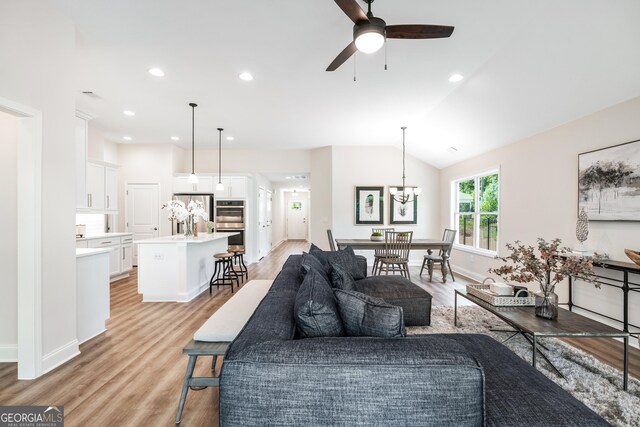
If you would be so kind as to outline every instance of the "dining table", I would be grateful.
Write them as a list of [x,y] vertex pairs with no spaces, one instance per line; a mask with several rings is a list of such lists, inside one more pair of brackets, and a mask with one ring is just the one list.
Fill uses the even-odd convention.
[[[343,249],[349,246],[354,250],[376,250],[385,249],[385,240],[375,241],[368,238],[361,238],[359,239],[336,239],[336,243],[339,249]],[[410,249],[413,250],[426,250],[429,255],[431,255],[434,249],[441,250],[443,254],[447,251],[444,250],[452,243],[439,239],[420,238],[416,239],[412,239]],[[446,283],[446,278],[449,273],[447,266],[447,259],[446,255],[443,255],[443,261],[441,264],[441,268],[443,283]]]

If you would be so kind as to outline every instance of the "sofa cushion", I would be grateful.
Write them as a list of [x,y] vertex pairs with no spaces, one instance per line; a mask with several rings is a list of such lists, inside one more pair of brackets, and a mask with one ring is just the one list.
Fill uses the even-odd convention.
[[294,310],[294,314],[297,328],[301,337],[309,338],[320,337],[335,337],[344,336],[344,331],[336,303],[336,300],[330,285],[319,272],[312,267],[306,274],[295,299]]
[[374,298],[358,292],[335,289],[334,291],[338,303],[338,307],[345,331],[347,336],[374,337],[401,337],[405,336],[405,328],[402,308],[391,305],[380,299]]
[[328,283],[332,283],[330,277],[326,267],[322,264],[318,258],[308,253],[303,252],[300,265],[300,271],[303,277],[312,269],[314,269],[323,276],[323,277]]
[[352,276],[350,272],[344,269],[340,264],[336,263],[330,263],[331,268],[330,273],[331,286],[338,289],[356,291],[356,286],[355,281]]
[[392,305],[402,307],[406,326],[422,326],[430,324],[431,302],[432,296],[425,290],[400,275],[381,275],[379,276],[371,276],[355,282],[357,291],[376,298],[379,298]]
[[355,280],[362,279],[366,276],[361,269],[353,249],[349,245],[344,249],[337,251],[324,251],[313,244],[311,244],[309,253],[316,257],[329,272],[331,262],[340,264],[343,268],[351,273]]

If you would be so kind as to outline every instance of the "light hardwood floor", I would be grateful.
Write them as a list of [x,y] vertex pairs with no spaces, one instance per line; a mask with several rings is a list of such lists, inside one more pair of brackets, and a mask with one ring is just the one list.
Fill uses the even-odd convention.
[[[232,296],[229,287],[215,290],[211,296],[206,292],[188,303],[142,303],[136,287],[137,277],[135,268],[131,277],[111,284],[111,314],[107,332],[81,345],[81,355],[35,381],[18,381],[15,363],[0,364],[0,405],[64,405],[66,426],[173,426],[187,359],[180,351],[206,319]],[[189,392],[181,426],[209,426],[218,424],[218,389]],[[306,241],[289,241],[279,246],[260,262],[249,266],[250,279],[274,279],[288,255],[309,249]],[[433,305],[453,305],[453,288],[462,287],[466,284],[463,278],[457,276],[457,282],[440,283],[435,273],[433,283],[418,275],[419,268],[411,268],[412,280],[433,294]],[[608,363],[619,365],[620,351],[598,340],[581,340],[592,341],[587,349]],[[640,352],[633,351],[631,367],[633,376],[640,376]],[[208,360],[201,360],[196,369],[196,375],[209,375]]]

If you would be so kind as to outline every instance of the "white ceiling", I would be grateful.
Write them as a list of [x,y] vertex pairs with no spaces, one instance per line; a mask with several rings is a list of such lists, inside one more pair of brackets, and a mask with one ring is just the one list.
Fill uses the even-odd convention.
[[[184,147],[190,146],[191,120],[189,102],[196,102],[196,147],[216,148],[218,126],[236,138],[234,142],[223,141],[223,148],[264,149],[310,148],[331,145],[401,145],[400,126],[407,125],[407,152],[440,168],[542,131],[640,95],[640,3],[636,0],[483,0],[376,0],[372,10],[389,24],[420,23],[455,25],[452,38],[436,40],[388,40],[388,71],[384,71],[384,50],[372,55],[357,54],[357,81],[353,82],[354,64],[351,59],[333,74],[323,70],[351,40],[352,24],[332,0],[297,1],[293,0],[244,1],[200,0],[50,0],[74,20],[78,33],[77,72],[78,108],[97,115],[93,123],[118,143],[127,134],[137,143],[174,143],[169,137],[179,136]],[[146,73],[150,67],[161,67],[167,75],[159,79]],[[237,75],[246,70],[256,76],[253,82],[240,81]],[[466,76],[461,83],[450,83],[447,79],[455,71]],[[92,99],[80,93],[84,90],[92,90],[102,99]],[[122,115],[125,108],[136,112],[135,118]]]

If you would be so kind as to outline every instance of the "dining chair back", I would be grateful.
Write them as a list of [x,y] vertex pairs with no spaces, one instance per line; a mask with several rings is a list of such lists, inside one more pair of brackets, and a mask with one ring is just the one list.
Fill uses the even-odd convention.
[[409,255],[411,246],[413,231],[397,232],[395,231],[391,232],[387,231],[385,234],[385,256],[379,259],[378,275],[385,271],[386,275],[390,272],[398,272],[408,279],[410,279],[410,275],[408,267]]
[[[372,268],[372,274],[375,275],[379,265],[379,259],[385,256],[385,249],[374,249],[374,260]],[[387,231],[392,232],[396,229],[392,227],[387,227],[377,228],[372,228],[372,233],[381,233],[384,238]]]
[[331,252],[332,251],[336,251],[336,248],[335,241],[333,238],[332,231],[331,229],[327,229],[327,234],[330,247]]
[[448,245],[440,250],[438,255],[432,255],[430,249],[424,257],[423,263],[419,274],[422,275],[424,269],[427,268],[429,275],[429,281],[432,281],[433,271],[435,264],[441,264],[443,275],[443,282],[445,282],[447,272],[451,275],[453,281],[455,282],[455,278],[450,263],[450,257],[457,232],[457,230],[451,229],[445,229],[443,236],[442,241],[448,243]]
[[441,250],[441,251],[440,255],[447,258],[448,259],[451,253],[453,245],[457,232],[457,230],[451,229],[445,229],[444,231],[443,238],[442,240],[449,243],[449,246],[445,249]]

